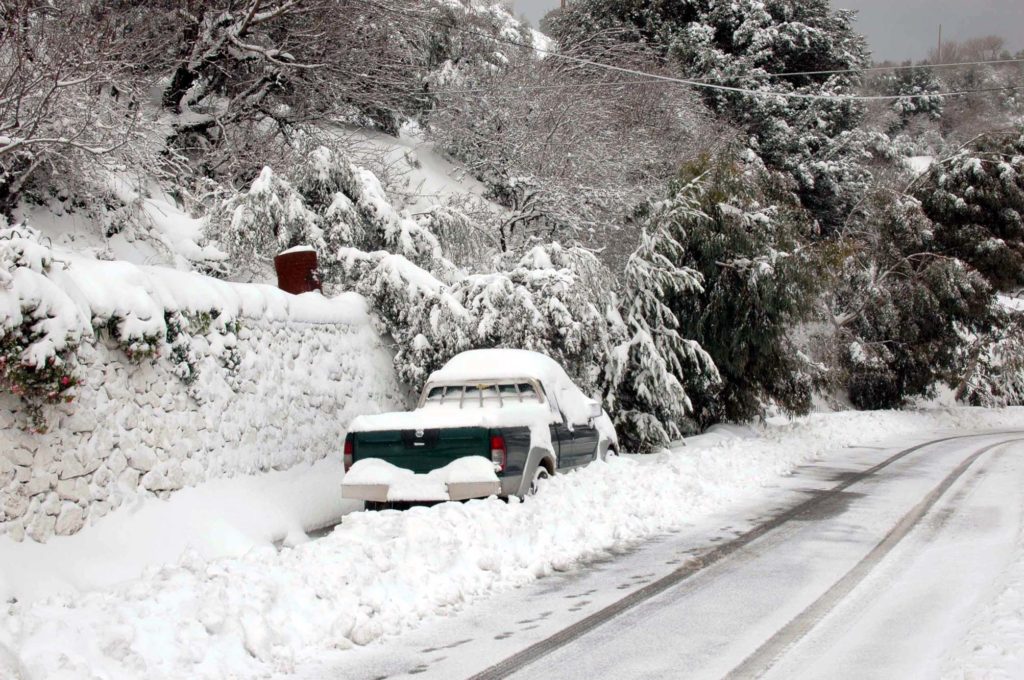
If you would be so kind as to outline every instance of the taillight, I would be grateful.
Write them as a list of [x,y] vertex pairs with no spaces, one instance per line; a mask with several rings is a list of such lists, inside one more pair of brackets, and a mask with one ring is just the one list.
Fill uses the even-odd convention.
[[344,446],[344,469],[346,472],[353,466],[354,440],[353,435],[349,434],[345,437]]
[[505,441],[502,435],[492,435],[490,440],[491,458],[496,472],[501,472],[505,470],[507,451]]

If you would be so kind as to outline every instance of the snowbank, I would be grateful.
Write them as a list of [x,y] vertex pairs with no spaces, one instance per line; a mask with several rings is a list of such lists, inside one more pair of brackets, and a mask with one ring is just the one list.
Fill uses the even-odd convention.
[[112,511],[99,522],[70,537],[55,538],[46,543],[16,542],[0,536],[0,603],[15,597],[21,602],[32,601],[58,593],[71,595],[112,586],[142,577],[145,572],[161,565],[178,562],[184,554],[194,552],[207,561],[224,557],[239,557],[256,548],[268,548],[276,542],[295,544],[307,540],[305,532],[336,523],[344,513],[363,508],[360,502],[342,500],[340,493],[343,465],[339,459],[329,458],[310,464],[302,463],[288,470],[213,480],[177,492],[165,500],[156,497],[140,498]]
[[403,512],[355,513],[326,538],[281,551],[255,550],[240,558],[207,561],[196,553],[125,586],[75,597],[60,595],[41,601],[8,605],[0,630],[0,671],[6,657],[10,674],[17,663],[32,677],[81,677],[95,674],[110,678],[181,678],[264,677],[293,670],[297,664],[331,650],[366,644],[382,636],[399,634],[427,618],[456,610],[465,603],[595,559],[730,506],[798,465],[848,445],[867,445],[888,438],[930,434],[937,430],[1021,427],[1024,410],[958,409],[923,413],[847,413],[819,415],[765,429],[757,439],[723,436],[718,441],[653,456],[616,458],[552,480],[526,502],[487,500],[445,504]]

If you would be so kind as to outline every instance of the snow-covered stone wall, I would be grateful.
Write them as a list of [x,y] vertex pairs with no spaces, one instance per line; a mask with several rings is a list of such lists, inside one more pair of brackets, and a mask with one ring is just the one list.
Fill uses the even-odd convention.
[[[0,533],[17,540],[45,541],[55,535],[70,535],[139,494],[164,496],[207,479],[284,469],[341,453],[346,426],[355,416],[404,406],[408,395],[394,377],[393,356],[372,326],[364,298],[350,293],[329,300],[317,293],[292,296],[267,286],[232,284],[189,273],[111,263],[72,263],[50,278],[92,322],[93,329],[84,328],[73,359],[76,380],[70,401],[44,405],[45,432],[33,431],[22,396],[0,391]],[[123,337],[102,331],[97,319],[120,319],[123,327],[160,325],[164,332],[147,332],[154,351],[134,353]],[[193,319],[185,334],[167,333],[173,319]],[[220,314],[219,323],[209,323],[209,312]]]

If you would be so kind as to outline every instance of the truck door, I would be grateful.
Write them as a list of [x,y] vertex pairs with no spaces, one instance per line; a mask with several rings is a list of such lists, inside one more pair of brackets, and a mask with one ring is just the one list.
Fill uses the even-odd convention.
[[556,447],[557,467],[560,471],[575,467],[574,438],[573,434],[563,418],[563,420],[551,426],[551,432],[552,444]]
[[592,422],[573,425],[573,445],[575,465],[585,465],[597,459],[598,452],[599,434]]

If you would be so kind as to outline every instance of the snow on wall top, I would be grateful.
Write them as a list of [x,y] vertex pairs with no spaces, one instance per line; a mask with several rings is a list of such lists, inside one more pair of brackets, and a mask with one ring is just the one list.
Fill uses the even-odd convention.
[[[271,320],[316,323],[358,323],[366,318],[369,309],[365,299],[355,293],[348,293],[329,299],[318,293],[292,295],[269,285],[234,283],[208,277],[197,273],[116,261],[103,261],[73,255],[64,257],[66,268],[53,270],[48,276],[87,318],[97,317],[104,318],[118,317],[135,319],[142,323],[151,322],[162,326],[164,311],[173,311],[197,313],[216,309],[232,318],[240,317]],[[2,291],[0,295],[9,295],[17,291]]]

